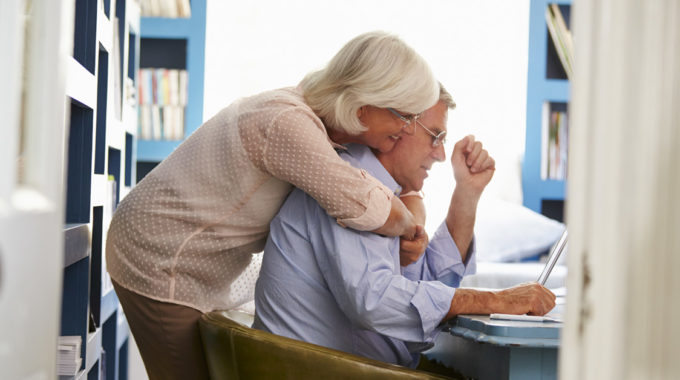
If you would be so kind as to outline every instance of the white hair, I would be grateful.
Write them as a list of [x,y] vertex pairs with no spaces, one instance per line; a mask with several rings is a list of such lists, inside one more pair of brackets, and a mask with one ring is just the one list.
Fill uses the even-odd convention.
[[426,61],[397,36],[377,31],[360,35],[351,40],[335,55],[324,69],[310,73],[300,82],[306,102],[323,121],[328,128],[352,135],[359,134],[367,129],[357,117],[357,112],[360,107],[367,105],[383,108],[391,107],[405,113],[417,114],[433,106],[439,99],[440,87]]

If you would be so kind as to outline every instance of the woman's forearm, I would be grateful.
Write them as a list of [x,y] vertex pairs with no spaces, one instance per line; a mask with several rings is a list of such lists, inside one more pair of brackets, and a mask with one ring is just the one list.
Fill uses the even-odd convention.
[[404,236],[407,238],[412,239],[416,232],[416,221],[414,216],[399,198],[395,196],[392,198],[390,214],[387,220],[383,226],[373,231],[373,232],[387,236]]
[[406,196],[404,197],[400,197],[400,199],[411,213],[414,217],[414,220],[416,224],[424,225],[426,221],[426,211],[424,201],[421,197],[417,196]]

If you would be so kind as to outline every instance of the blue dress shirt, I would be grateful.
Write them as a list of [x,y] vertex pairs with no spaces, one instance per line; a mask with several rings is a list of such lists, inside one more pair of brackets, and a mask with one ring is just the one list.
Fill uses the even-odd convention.
[[[441,330],[438,326],[449,310],[455,290],[463,276],[475,272],[474,239],[466,263],[462,262],[460,254],[445,224],[441,225],[431,239],[428,248],[418,261],[404,268],[400,267],[399,254],[399,239],[343,228],[319,206],[315,200],[299,189],[294,189],[271,224],[269,237],[265,247],[262,266],[255,292],[256,316],[253,327],[292,338],[387,362],[414,368],[418,363],[419,353],[431,346],[435,336]],[[350,144],[341,156],[352,165],[364,169],[398,194],[400,188],[370,150],[366,146]]]

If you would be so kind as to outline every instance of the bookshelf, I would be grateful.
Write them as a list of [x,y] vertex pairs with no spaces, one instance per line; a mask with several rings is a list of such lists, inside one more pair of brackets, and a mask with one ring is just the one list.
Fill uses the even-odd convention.
[[138,66],[140,26],[138,2],[122,0],[75,0],[73,55],[68,64],[66,91],[70,112],[66,127],[68,131],[66,177],[66,198],[64,240],[64,262],[60,336],[80,336],[82,364],[72,379],[127,379],[129,329],[106,270],[104,249],[109,221],[118,201],[126,195],[134,184],[135,172],[135,149],[137,128],[136,75]]
[[180,139],[172,140],[139,140],[137,145],[138,173],[138,179],[171,153],[184,139],[202,124],[205,41],[206,0],[192,0],[190,5],[191,9],[191,17],[185,18],[143,17],[141,21],[141,37],[140,68],[156,68],[185,69],[188,75],[187,104],[185,110],[185,121],[184,134]]
[[571,0],[552,1],[546,0],[530,0],[529,53],[527,95],[527,116],[525,153],[522,169],[523,202],[526,207],[557,220],[563,220],[563,206],[566,195],[566,179],[555,179],[545,175],[546,166],[545,157],[546,143],[545,132],[551,111],[558,112],[568,112],[569,92],[569,81],[550,36],[546,22],[546,11],[551,4],[558,4],[568,26],[570,20]]

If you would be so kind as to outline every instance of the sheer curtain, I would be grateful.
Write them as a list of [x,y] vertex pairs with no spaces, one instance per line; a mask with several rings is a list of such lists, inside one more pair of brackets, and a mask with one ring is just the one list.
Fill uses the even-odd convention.
[[570,229],[570,242],[567,314],[560,360],[560,377],[564,379],[659,379],[680,378],[680,277],[677,272],[680,268],[680,153],[680,0],[643,1],[637,0],[576,1],[573,8],[576,64],[572,91],[570,139],[569,198],[567,218]]

